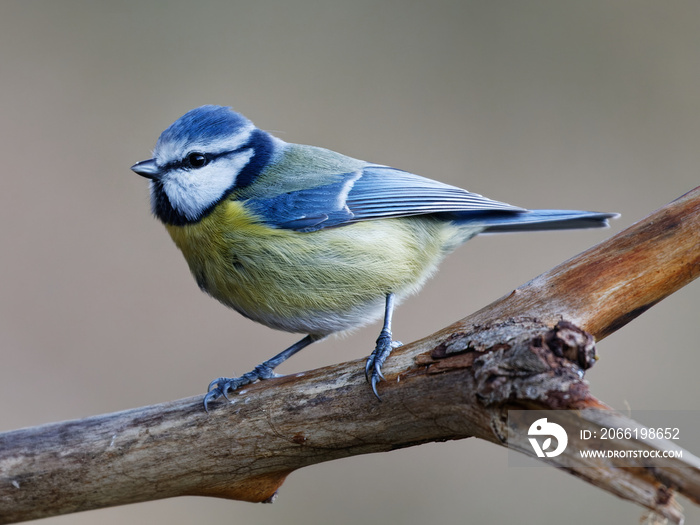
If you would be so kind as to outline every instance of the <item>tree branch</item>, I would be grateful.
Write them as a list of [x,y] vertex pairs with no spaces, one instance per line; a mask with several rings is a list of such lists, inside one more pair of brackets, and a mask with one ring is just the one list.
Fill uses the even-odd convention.
[[[594,339],[602,339],[700,275],[700,188],[695,189],[628,229],[538,277],[480,311],[424,339],[397,349],[383,368],[388,381],[379,384],[382,402],[378,402],[364,380],[363,359],[257,383],[234,395],[231,403],[217,404],[209,415],[202,409],[202,396],[74,421],[62,422],[0,434],[0,524],[97,508],[182,495],[206,495],[250,501],[269,501],[291,471],[305,466],[342,457],[389,450],[430,442],[475,436],[503,446],[510,435],[511,447],[528,450],[508,425],[507,413],[513,409],[571,409],[573,427],[639,425],[609,409],[590,393],[582,372],[595,362]],[[683,459],[661,466],[649,460],[640,468],[621,468],[608,461],[584,461],[570,452],[549,460],[584,480],[651,509],[679,524],[683,516],[673,497],[674,490],[700,503],[700,461],[685,450]],[[629,439],[619,442],[619,446],[640,450],[674,448],[672,444]]]

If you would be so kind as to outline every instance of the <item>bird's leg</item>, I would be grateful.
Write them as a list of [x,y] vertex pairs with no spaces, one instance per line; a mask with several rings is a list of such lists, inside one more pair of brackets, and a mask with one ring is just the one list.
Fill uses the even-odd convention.
[[204,398],[204,408],[208,413],[208,404],[222,396],[228,398],[227,393],[234,391],[243,386],[259,380],[267,379],[276,376],[274,369],[283,362],[310,344],[323,338],[323,336],[310,334],[302,339],[270,359],[269,359],[257,366],[251,371],[239,377],[233,378],[227,378],[223,377],[215,379],[209,384],[208,391]]
[[389,293],[386,297],[384,321],[383,327],[377,340],[375,348],[368,358],[366,363],[365,372],[366,377],[371,386],[376,398],[380,399],[376,386],[379,381],[384,378],[381,369],[385,361],[389,356],[392,350],[402,345],[402,343],[397,341],[392,340],[391,324],[395,300],[394,293]]

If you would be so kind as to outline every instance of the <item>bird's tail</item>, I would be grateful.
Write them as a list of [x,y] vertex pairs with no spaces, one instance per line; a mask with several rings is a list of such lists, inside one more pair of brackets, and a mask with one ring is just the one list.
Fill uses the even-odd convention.
[[620,214],[612,213],[596,212],[573,210],[527,210],[511,212],[472,212],[468,214],[461,214],[456,218],[456,222],[462,223],[482,224],[485,228],[481,233],[491,233],[550,230],[595,228],[608,226],[608,219],[616,218]]

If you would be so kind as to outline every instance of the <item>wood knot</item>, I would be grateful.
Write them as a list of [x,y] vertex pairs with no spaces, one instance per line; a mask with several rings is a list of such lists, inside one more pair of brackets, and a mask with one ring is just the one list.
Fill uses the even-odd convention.
[[557,356],[565,358],[577,364],[581,369],[586,370],[592,367],[597,360],[595,345],[593,336],[568,321],[563,320],[558,322],[556,326],[544,334],[543,339],[544,345]]
[[535,320],[512,320],[505,326],[497,327],[496,332],[501,337],[494,339],[490,350],[479,355],[474,359],[472,368],[476,382],[477,397],[487,406],[508,401],[540,401],[553,408],[572,407],[589,396],[587,385],[583,379],[584,371],[596,361],[593,337],[568,321],[560,321],[555,327],[549,327]]

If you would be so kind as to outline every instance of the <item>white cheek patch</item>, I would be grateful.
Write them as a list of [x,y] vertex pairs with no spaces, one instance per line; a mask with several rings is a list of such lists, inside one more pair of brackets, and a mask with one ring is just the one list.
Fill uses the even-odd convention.
[[234,186],[237,176],[250,160],[254,154],[254,150],[250,148],[231,155],[216,159],[209,164],[201,168],[188,170],[182,169],[174,170],[165,175],[162,180],[164,190],[173,208],[190,220],[197,220],[205,210],[220,200],[225,193]]

